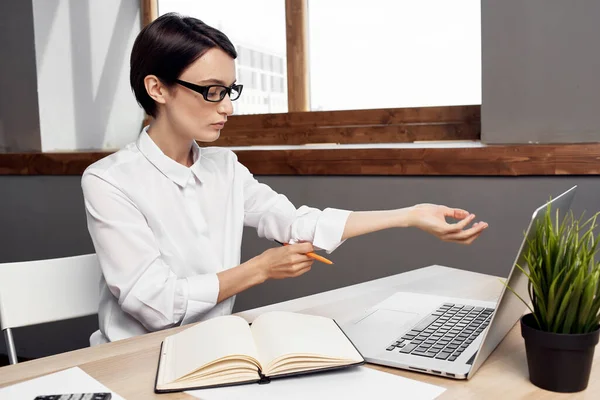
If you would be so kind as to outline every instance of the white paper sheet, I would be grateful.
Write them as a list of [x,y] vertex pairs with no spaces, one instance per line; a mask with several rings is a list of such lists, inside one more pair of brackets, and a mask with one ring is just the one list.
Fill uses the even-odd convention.
[[337,371],[326,372],[303,376],[275,379],[265,385],[253,384],[188,391],[186,393],[203,400],[240,399],[248,400],[283,399],[290,400],[301,399],[305,400],[330,399],[390,399],[433,400],[447,390],[444,388],[361,366]]
[[43,376],[22,382],[0,389],[0,400],[33,400],[36,396],[42,395],[77,393],[112,392],[112,400],[125,400],[120,396],[112,391],[77,367],[73,367],[59,372]]

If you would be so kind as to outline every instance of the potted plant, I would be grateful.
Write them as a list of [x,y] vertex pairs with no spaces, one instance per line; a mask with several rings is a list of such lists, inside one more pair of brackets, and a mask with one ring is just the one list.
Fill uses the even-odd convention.
[[532,311],[521,318],[521,330],[525,343],[530,380],[533,384],[544,389],[557,392],[577,392],[585,389],[588,384],[595,348],[600,336],[600,263],[595,260],[600,236],[593,235],[599,212],[584,222],[582,217],[576,220],[570,210],[561,220],[557,209],[554,219],[549,204],[545,217],[535,225],[534,234],[528,238],[523,259],[527,265],[516,265],[528,278],[528,286],[531,305],[512,290]]

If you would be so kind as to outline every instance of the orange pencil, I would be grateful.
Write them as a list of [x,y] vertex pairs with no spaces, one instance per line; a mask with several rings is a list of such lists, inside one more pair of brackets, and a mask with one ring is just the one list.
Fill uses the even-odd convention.
[[[307,256],[314,259],[318,261],[320,261],[326,264],[332,265],[334,263],[333,262],[324,257],[321,256],[312,252],[308,252],[310,253],[306,253]],[[276,240],[274,240],[278,243],[284,246],[289,244],[286,243],[282,243]]]

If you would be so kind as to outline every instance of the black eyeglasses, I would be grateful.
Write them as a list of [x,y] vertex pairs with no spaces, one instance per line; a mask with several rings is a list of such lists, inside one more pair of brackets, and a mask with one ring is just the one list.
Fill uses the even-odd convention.
[[234,84],[229,87],[222,85],[214,85],[202,86],[198,85],[188,82],[177,79],[175,82],[198,93],[202,95],[205,100],[209,102],[219,102],[223,100],[228,93],[231,101],[235,101],[240,97],[243,87],[243,85]]

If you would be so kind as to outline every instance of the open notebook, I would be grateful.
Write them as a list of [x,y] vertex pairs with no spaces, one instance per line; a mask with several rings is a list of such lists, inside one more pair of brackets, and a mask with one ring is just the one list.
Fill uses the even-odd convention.
[[268,383],[271,378],[275,378],[335,369],[364,364],[365,360],[334,320],[325,317],[275,311],[262,314],[250,326],[243,318],[233,315],[218,317],[202,322],[174,335],[167,337],[162,343],[155,385],[155,393],[161,393],[247,383]]

